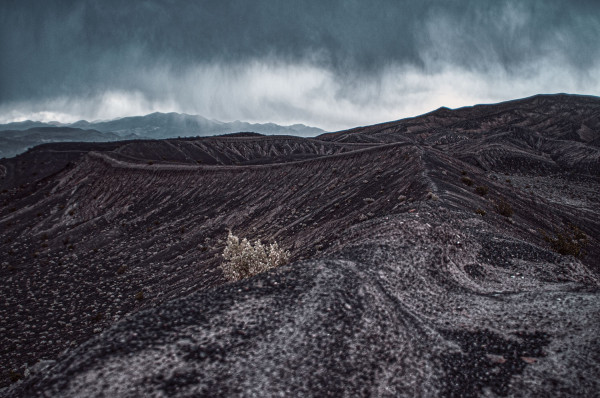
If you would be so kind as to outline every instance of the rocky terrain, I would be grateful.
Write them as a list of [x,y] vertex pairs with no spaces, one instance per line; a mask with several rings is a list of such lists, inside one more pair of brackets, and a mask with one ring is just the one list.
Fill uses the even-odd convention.
[[[597,396],[600,386],[600,101],[597,97],[554,95],[452,110],[443,108],[419,117],[320,136],[314,139],[250,134],[188,139],[41,145],[17,157],[0,160],[0,244],[3,300],[0,306],[1,395],[6,397],[153,396]],[[227,284],[219,267],[228,230],[253,240],[276,241],[292,253],[290,264],[243,281]]]

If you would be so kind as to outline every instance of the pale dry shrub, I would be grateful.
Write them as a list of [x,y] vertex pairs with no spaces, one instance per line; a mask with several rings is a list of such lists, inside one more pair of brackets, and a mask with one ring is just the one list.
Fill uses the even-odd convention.
[[253,243],[244,238],[241,240],[230,231],[227,238],[226,246],[222,254],[224,261],[220,266],[226,278],[231,281],[235,281],[250,277],[288,262],[289,258],[289,252],[279,247],[278,243],[273,243],[268,245],[264,245],[258,240]]

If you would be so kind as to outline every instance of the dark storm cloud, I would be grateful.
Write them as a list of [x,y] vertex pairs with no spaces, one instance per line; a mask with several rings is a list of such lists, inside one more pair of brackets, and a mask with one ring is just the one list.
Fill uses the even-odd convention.
[[315,62],[336,68],[359,68],[372,69],[388,61],[416,62],[419,58],[412,39],[414,15],[400,6],[366,6],[362,3],[251,1],[202,2],[178,1],[114,2],[109,1],[55,2],[38,2],[34,5],[19,1],[3,13],[2,24],[2,96],[6,99],[16,99],[34,95],[55,95],[57,90],[66,92],[95,89],[97,85],[137,85],[127,72],[166,64],[176,74],[197,63],[242,63],[250,59],[273,57],[293,62],[309,57]]
[[[594,72],[600,58],[600,1],[503,1],[499,0],[449,1],[183,1],[174,0],[156,1],[9,1],[0,4],[0,109],[8,111],[11,104],[39,103],[61,97],[65,107],[71,105],[65,98],[91,98],[113,90],[134,94],[146,101],[159,100],[168,91],[175,91],[187,101],[199,101],[199,111],[207,111],[206,100],[186,89],[197,80],[202,84],[194,88],[214,97],[216,88],[206,82],[219,78],[225,87],[247,78],[243,71],[246,66],[257,62],[278,69],[272,65],[301,65],[319,70],[335,88],[334,98],[363,104],[381,95],[382,76],[394,68],[404,68],[427,75],[441,73],[449,69],[482,75],[501,72],[507,79],[538,71],[529,66],[541,60],[552,60],[569,73],[583,76]],[[301,100],[296,104],[279,104],[286,111],[301,115]],[[265,85],[272,74],[266,73]]]

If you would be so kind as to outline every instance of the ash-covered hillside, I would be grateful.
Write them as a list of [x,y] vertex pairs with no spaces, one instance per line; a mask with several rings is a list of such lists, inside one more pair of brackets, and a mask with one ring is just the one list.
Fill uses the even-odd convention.
[[[453,110],[441,109],[419,117],[319,136],[315,139],[245,134],[224,137],[101,143],[43,144],[15,158],[0,160],[0,242],[1,248],[0,359],[4,397],[62,396],[593,396],[600,391],[600,140],[600,98],[554,95]],[[253,240],[276,241],[292,253],[290,264],[241,282],[227,284],[219,267],[228,230]]]

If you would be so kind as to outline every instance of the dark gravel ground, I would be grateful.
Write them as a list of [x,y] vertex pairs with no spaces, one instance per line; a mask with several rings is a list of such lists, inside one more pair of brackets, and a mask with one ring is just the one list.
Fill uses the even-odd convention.
[[[251,279],[172,301],[127,318],[76,349],[64,354],[49,372],[32,376],[14,395],[19,396],[279,396],[478,396],[482,394],[501,396],[593,396],[600,389],[599,370],[600,282],[592,273],[581,274],[581,265],[571,264],[572,270],[550,280],[543,271],[550,254],[542,250],[529,256],[519,273],[493,261],[477,261],[486,277],[473,277],[465,268],[476,261],[486,242],[501,238],[525,254],[528,244],[499,235],[478,219],[445,211],[429,210],[423,213],[372,219],[349,230],[345,249],[322,259],[298,262]],[[498,259],[503,254],[491,249]]]

